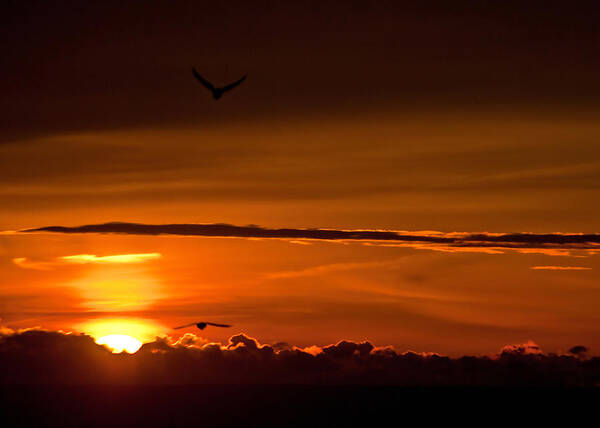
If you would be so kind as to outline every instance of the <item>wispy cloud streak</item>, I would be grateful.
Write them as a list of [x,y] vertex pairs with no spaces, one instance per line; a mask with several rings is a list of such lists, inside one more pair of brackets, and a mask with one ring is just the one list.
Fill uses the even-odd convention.
[[162,254],[156,253],[143,253],[141,254],[126,254],[120,255],[98,256],[91,254],[83,254],[59,257],[61,260],[67,263],[72,263],[85,264],[89,263],[110,264],[119,264],[142,263],[151,260],[160,258]]
[[64,264],[134,264],[143,263],[161,258],[161,253],[143,253],[139,254],[123,254],[117,255],[99,256],[91,254],[82,254],[58,257],[49,261],[45,260],[31,260],[24,257],[13,258],[12,260],[15,265],[25,269],[44,270],[48,270]]
[[589,267],[573,266],[555,266],[549,265],[551,266],[534,266],[529,269],[536,270],[589,270],[593,269]]

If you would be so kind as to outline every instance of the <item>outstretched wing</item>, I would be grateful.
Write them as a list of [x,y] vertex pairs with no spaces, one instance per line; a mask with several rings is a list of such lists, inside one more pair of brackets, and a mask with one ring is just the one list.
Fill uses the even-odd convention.
[[175,329],[180,329],[196,325],[197,323],[193,322],[195,323],[191,323],[184,325],[172,328]]
[[202,84],[204,86],[208,89],[212,91],[214,91],[215,87],[208,81],[203,78],[196,70],[195,68],[192,68],[192,72],[194,75]]
[[229,328],[227,327],[232,327],[232,325],[222,324],[213,323],[209,322],[206,322],[207,326],[208,325],[219,327],[224,327]]
[[221,88],[223,92],[228,91],[232,89],[240,84],[246,79],[247,75],[247,74],[235,82]]

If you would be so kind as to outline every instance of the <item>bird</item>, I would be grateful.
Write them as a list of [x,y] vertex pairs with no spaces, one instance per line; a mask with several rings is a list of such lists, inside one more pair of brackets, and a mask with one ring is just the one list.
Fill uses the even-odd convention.
[[216,87],[210,82],[205,79],[198,73],[196,69],[192,67],[192,72],[195,77],[199,80],[202,85],[211,91],[214,99],[216,100],[220,99],[225,92],[230,90],[234,88],[243,82],[246,78],[247,74],[238,80],[230,84],[223,87]]
[[203,330],[208,326],[222,327],[227,328],[232,327],[232,325],[224,324],[220,324],[209,322],[195,322],[172,328],[175,329],[180,329],[188,327],[195,325],[198,329]]

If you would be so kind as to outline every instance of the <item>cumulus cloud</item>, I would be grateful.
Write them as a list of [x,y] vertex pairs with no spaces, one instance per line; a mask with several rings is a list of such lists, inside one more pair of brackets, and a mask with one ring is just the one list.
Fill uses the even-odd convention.
[[206,339],[199,337],[191,333],[185,333],[184,335],[172,342],[172,345],[176,347],[182,346],[185,347],[195,347],[200,348],[208,343]]
[[527,355],[539,355],[543,353],[540,347],[534,342],[530,340],[526,343],[520,344],[507,345],[502,348],[502,353],[512,354]]
[[266,228],[254,225],[240,226],[225,224],[160,224],[156,225],[118,222],[87,225],[73,227],[53,226],[22,230],[21,233],[46,232],[73,234],[89,233],[110,234],[195,236],[210,237],[228,237],[262,239],[283,239],[296,242],[315,240],[372,243],[380,245],[394,245],[445,251],[473,251],[491,253],[501,253],[507,250],[544,253],[551,255],[568,255],[572,251],[583,251],[589,254],[594,254],[600,250],[600,234],[562,233],[537,234],[531,233],[484,233],[461,232],[446,233],[433,231],[356,230],[283,228],[279,229]]
[[569,349],[569,353],[570,353],[577,356],[581,356],[585,355],[588,351],[588,348],[584,346],[580,345],[576,345]]
[[5,384],[213,384],[292,384],[433,386],[437,385],[488,386],[526,385],[533,386],[592,386],[600,380],[600,358],[582,358],[579,351],[576,355],[545,354],[534,342],[504,347],[498,355],[451,358],[434,354],[400,353],[389,347],[377,348],[367,341],[359,343],[343,341],[327,346],[302,349],[281,343],[274,346],[260,343],[255,339],[243,334],[233,335],[226,344],[210,343],[189,333],[177,339],[165,337],[144,344],[136,354],[113,354],[86,335],[36,330],[18,332],[6,331],[0,335],[0,364],[11,369],[0,371],[0,383]]

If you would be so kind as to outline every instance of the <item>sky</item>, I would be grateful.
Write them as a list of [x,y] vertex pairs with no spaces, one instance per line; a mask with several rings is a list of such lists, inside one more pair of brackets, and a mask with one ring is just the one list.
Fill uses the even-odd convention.
[[[459,5],[413,2],[212,2],[30,2],[6,1],[0,7],[1,43],[4,61],[0,74],[0,321],[4,328],[83,332],[95,338],[123,333],[144,342],[191,333],[209,342],[227,344],[231,336],[242,333],[265,345],[282,342],[303,348],[329,346],[342,340],[453,356],[494,354],[508,345],[534,343],[548,352],[565,353],[574,345],[585,345],[594,356],[600,352],[600,290],[597,279],[599,246],[600,106],[598,13],[593,5],[558,2],[463,2]],[[219,86],[248,74],[247,81],[217,101],[192,77],[192,67]],[[233,324],[232,329],[172,330],[174,326],[202,320]],[[181,227],[176,234],[168,225],[204,224],[204,229]],[[79,228],[118,222],[126,225]],[[77,229],[42,229],[51,225]],[[152,232],[137,225],[156,225]]]

